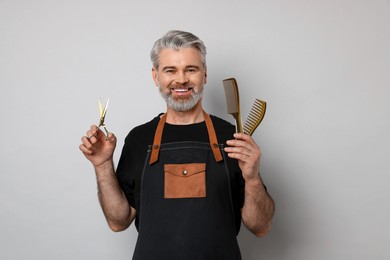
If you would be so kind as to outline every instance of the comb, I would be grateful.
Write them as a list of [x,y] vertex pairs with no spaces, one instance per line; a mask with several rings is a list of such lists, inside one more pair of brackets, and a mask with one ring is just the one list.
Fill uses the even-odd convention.
[[247,118],[243,128],[240,109],[239,94],[237,81],[233,78],[230,78],[223,80],[223,84],[225,92],[227,107],[227,112],[233,116],[236,122],[236,132],[243,133],[247,134],[251,136],[262,121],[265,115],[266,109],[266,102],[259,99],[255,99],[255,101]]
[[240,108],[239,95],[238,86],[236,81],[234,78],[231,78],[223,80],[223,84],[225,92],[227,107],[227,113],[232,115],[234,118],[236,122],[236,132],[243,133],[242,121],[241,116]]
[[244,127],[244,133],[249,135],[251,136],[262,121],[265,115],[266,109],[266,102],[263,101],[258,99],[255,99],[255,101],[245,122]]

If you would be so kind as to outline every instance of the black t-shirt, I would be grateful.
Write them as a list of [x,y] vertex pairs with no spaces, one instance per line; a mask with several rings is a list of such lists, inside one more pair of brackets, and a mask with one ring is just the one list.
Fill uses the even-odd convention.
[[[133,208],[137,209],[140,204],[140,186],[143,169],[146,162],[147,150],[148,146],[153,144],[154,136],[161,114],[152,120],[131,130],[127,136],[125,142],[116,172],[119,183],[125,194],[129,203]],[[203,122],[187,125],[173,125],[165,122],[161,143],[166,143],[186,141],[193,141],[209,143],[209,139],[206,125],[204,121]],[[232,196],[236,222],[237,232],[238,233],[241,221],[241,216],[240,209],[242,208],[244,200],[244,181],[236,160],[226,157],[230,175]],[[235,126],[226,121],[215,116],[210,115],[212,121],[214,126],[217,137],[219,143],[226,145],[226,141],[232,139],[235,131]],[[139,217],[138,213],[135,222],[136,227],[138,230]]]

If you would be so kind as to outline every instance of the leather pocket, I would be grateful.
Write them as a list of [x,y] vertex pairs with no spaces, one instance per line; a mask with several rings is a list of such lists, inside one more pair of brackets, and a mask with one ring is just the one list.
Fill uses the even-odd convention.
[[202,198],[206,197],[206,177],[205,179],[206,163],[191,163],[189,164],[168,164],[164,165],[164,198]]

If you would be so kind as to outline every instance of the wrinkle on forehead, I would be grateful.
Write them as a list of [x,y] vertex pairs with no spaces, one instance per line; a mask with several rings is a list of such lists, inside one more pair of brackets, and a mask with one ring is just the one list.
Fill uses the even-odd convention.
[[160,52],[159,57],[160,62],[159,65],[160,68],[169,67],[173,67],[181,69],[185,69],[187,67],[198,67],[204,69],[204,64],[203,66],[202,58],[198,50],[194,48],[181,48],[179,49],[165,49]]

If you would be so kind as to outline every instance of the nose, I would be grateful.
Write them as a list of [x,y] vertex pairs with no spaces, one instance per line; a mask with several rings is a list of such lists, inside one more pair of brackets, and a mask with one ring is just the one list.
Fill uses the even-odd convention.
[[186,73],[182,72],[178,73],[177,74],[177,78],[176,76],[175,81],[178,85],[179,84],[183,85],[188,83],[189,81],[188,77],[187,77]]

